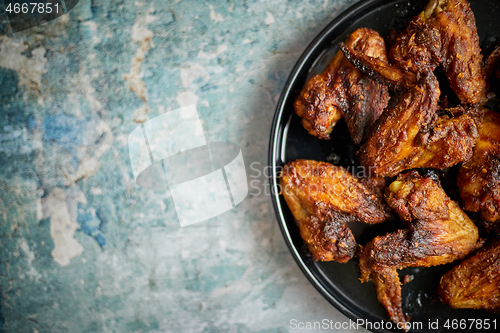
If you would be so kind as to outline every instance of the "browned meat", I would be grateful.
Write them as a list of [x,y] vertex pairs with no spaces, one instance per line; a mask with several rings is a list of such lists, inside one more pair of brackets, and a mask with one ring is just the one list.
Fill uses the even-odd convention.
[[488,99],[486,78],[482,68],[482,57],[473,13],[467,1],[463,0],[430,0],[425,10],[413,19],[408,26],[396,39],[388,54],[392,65],[382,59],[376,60],[359,50],[355,50],[348,45],[340,46],[347,58],[359,69],[372,78],[387,85],[395,90],[411,87],[423,76],[440,66],[444,69],[451,87],[461,102],[467,104],[484,104]]
[[346,223],[352,221],[358,221],[366,223],[380,223],[388,217],[388,208],[385,204],[381,195],[369,185],[365,185],[345,169],[328,163],[309,160],[298,160],[293,162],[286,164],[280,178],[281,191],[299,227],[300,233],[305,242],[308,246],[315,260],[346,262],[353,257],[356,249],[356,242]]
[[343,43],[341,43],[340,47],[346,58],[358,69],[371,78],[382,84],[386,85],[393,90],[400,90],[414,86],[418,81],[418,76],[414,73],[409,71],[405,71],[396,66],[392,65],[385,61],[375,58],[369,56],[353,49]]
[[438,289],[438,293],[443,303],[455,308],[467,308],[484,309],[500,311],[500,240],[497,240],[488,246],[479,250],[478,252],[464,260],[458,265],[444,275],[441,279]]
[[[434,59],[428,47],[427,43],[432,42],[439,42],[440,39],[438,34],[433,41],[425,40],[423,32],[426,28],[424,18],[426,16],[421,14],[417,16],[411,21],[406,29],[398,35],[389,51],[389,58],[391,62],[404,71],[408,71],[417,75],[435,70],[439,63],[439,59]],[[429,2],[434,2],[433,0]]]
[[[388,88],[368,78],[358,70],[343,56],[342,52],[338,51],[323,73],[315,76],[306,84],[294,104],[295,111],[302,119],[302,123],[309,133],[322,139],[328,139],[332,129],[339,120],[344,117],[354,143],[359,144],[386,106],[389,98]],[[352,48],[372,57],[387,61],[386,49],[384,41],[377,32],[370,29],[360,28],[347,37],[345,44]]]
[[362,282],[373,281],[375,285],[378,299],[387,310],[390,317],[395,323],[406,323],[409,319],[404,315],[401,305],[401,283],[396,270],[411,266],[425,267],[445,264],[464,257],[478,247],[478,229],[461,209],[458,204],[450,199],[439,185],[430,178],[421,176],[415,171],[401,174],[388,188],[386,192],[386,199],[389,205],[409,227],[383,236],[376,237],[365,246],[360,248],[359,255]]
[[437,80],[432,73],[421,79],[419,84],[405,91],[396,101],[378,120],[371,135],[358,152],[361,164],[370,167],[374,174],[381,176],[394,176],[402,171],[414,168],[435,168],[440,169],[451,166],[469,159],[472,154],[472,148],[477,137],[477,130],[473,120],[465,114],[455,118],[450,118],[446,116],[438,117],[436,113],[440,92]]
[[477,111],[484,117],[475,116],[479,129],[479,137],[473,150],[473,154],[471,159],[459,168],[458,186],[464,209],[473,212],[480,212],[483,219],[489,222],[496,222],[500,221],[500,115],[495,112],[485,109],[481,109]]
[[389,57],[394,64],[403,69],[415,73],[425,73],[439,65],[444,69],[451,87],[462,103],[471,104],[484,104],[487,100],[487,88],[485,75],[482,69],[482,58],[474,15],[468,2],[464,0],[430,0],[424,11],[412,21],[408,27],[396,40],[389,52]]

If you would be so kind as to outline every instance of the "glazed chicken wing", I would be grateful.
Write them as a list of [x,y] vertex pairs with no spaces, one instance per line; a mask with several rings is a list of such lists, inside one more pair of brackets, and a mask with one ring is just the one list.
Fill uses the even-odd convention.
[[476,117],[479,129],[479,136],[475,145],[471,159],[459,168],[458,186],[464,209],[473,212],[480,212],[482,218],[488,222],[496,222],[500,221],[500,115],[495,112],[485,109],[481,109],[476,112],[481,114]]
[[308,160],[299,160],[286,164],[280,178],[281,191],[298,225],[302,237],[307,244],[315,260],[346,262],[354,256],[356,248],[356,242],[346,222],[357,221],[368,223],[379,223],[383,221],[389,216],[388,209],[378,191],[349,173],[346,169],[323,162]]
[[371,135],[361,148],[359,152],[359,158],[362,165],[369,166],[376,175],[383,176],[394,176],[405,170],[415,168],[433,168],[442,169],[467,160],[472,155],[472,148],[477,137],[477,130],[474,122],[469,116],[465,114],[455,118],[450,118],[446,116],[438,117],[436,113],[440,92],[437,80],[431,72],[416,85],[399,96],[393,106],[389,107],[378,120]]
[[[368,78],[353,66],[344,56],[341,51],[338,51],[323,73],[315,76],[307,82],[294,104],[295,111],[302,119],[302,123],[309,133],[322,139],[328,139],[332,129],[339,120],[344,117],[354,143],[358,144],[362,141],[369,129],[380,115],[387,104],[389,97],[388,91],[386,87]],[[375,58],[387,61],[386,49],[384,41],[377,32],[366,28],[360,28],[347,37],[346,43],[349,47]]]
[[478,229],[461,209],[458,204],[450,199],[438,184],[428,177],[422,177],[415,171],[401,174],[388,188],[386,192],[386,199],[389,205],[409,227],[405,229],[377,237],[359,250],[359,256],[362,282],[373,281],[375,285],[378,299],[387,310],[391,320],[397,323],[406,323],[409,319],[404,315],[401,305],[401,283],[398,276],[397,270],[407,267],[425,267],[445,264],[464,257],[478,247]]
[[481,249],[476,253],[463,261],[445,274],[441,279],[438,289],[438,293],[443,303],[455,308],[470,308],[479,309],[500,310],[500,240],[496,240],[487,247]]

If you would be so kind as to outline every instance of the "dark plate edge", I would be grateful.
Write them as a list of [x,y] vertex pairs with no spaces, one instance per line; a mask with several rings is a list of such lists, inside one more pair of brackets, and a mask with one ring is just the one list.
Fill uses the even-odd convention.
[[[283,214],[279,191],[277,164],[279,157],[279,148],[281,145],[283,130],[280,125],[283,116],[285,104],[292,92],[292,86],[301,71],[305,68],[309,68],[316,57],[322,52],[329,40],[333,39],[332,36],[337,29],[342,33],[342,27],[350,22],[354,21],[384,2],[381,0],[362,0],[347,9],[340,14],[323,29],[307,47],[293,68],[284,86],[278,102],[272,124],[269,148],[268,164],[273,173],[270,182],[270,193],[273,205],[280,229],[287,245],[293,257],[301,270],[311,283],[320,293],[328,301],[337,309],[352,320],[356,322],[357,319],[366,319],[348,308],[330,293],[323,285],[320,274],[314,273],[300,254],[294,245]],[[375,330],[372,332],[378,332],[382,333],[391,332],[386,330]]]

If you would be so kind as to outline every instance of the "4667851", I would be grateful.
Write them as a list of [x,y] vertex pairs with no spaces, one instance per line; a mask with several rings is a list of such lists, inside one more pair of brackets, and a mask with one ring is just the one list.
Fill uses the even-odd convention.
[[53,12],[58,13],[61,9],[59,3],[53,3],[33,2],[29,3],[25,2],[21,3],[17,2],[10,2],[5,9],[6,13],[13,14],[11,13],[18,14],[22,13],[25,14],[45,14],[45,13],[49,14]]
[[497,319],[473,319],[471,318],[467,319],[461,318],[463,319],[447,319],[443,326],[444,328],[452,330],[462,329],[463,330],[467,329],[468,330],[495,330],[496,332],[497,326]]

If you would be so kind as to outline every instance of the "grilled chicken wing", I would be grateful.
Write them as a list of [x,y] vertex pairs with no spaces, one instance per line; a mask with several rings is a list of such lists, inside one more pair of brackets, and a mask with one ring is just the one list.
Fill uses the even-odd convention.
[[[368,78],[358,70],[343,56],[342,52],[338,51],[323,73],[315,76],[307,83],[294,104],[295,111],[302,119],[302,123],[309,133],[322,139],[328,139],[332,129],[339,120],[344,117],[354,143],[358,144],[362,141],[368,130],[380,115],[386,106],[389,99],[388,91],[386,87]],[[384,41],[377,32],[366,28],[360,28],[347,37],[346,43],[349,47],[375,58],[387,61],[386,47]]]
[[462,165],[459,169],[458,184],[459,192],[461,196],[464,209],[473,212],[480,212],[482,218],[488,222],[496,222],[500,221],[500,115],[495,112],[485,109],[481,109],[476,112],[480,114],[475,117],[479,128],[479,135],[470,160]]
[[356,248],[356,242],[345,222],[356,221],[367,223],[379,223],[383,221],[389,216],[388,209],[378,191],[349,173],[346,169],[323,162],[308,160],[298,160],[293,162],[286,164],[280,178],[280,184],[283,195],[298,225],[302,237],[307,244],[315,260],[346,262],[354,256]]
[[471,104],[484,104],[487,100],[487,88],[485,75],[482,69],[482,58],[474,15],[468,2],[464,0],[430,0],[423,12],[412,21],[409,26],[397,39],[389,54],[391,61],[403,69],[416,73],[434,69],[438,64],[444,69],[451,87],[462,103]]
[[472,148],[477,137],[477,130],[473,120],[465,114],[455,118],[450,118],[446,116],[438,117],[436,113],[440,92],[437,80],[431,72],[412,88],[407,90],[397,98],[394,106],[390,106],[378,120],[371,135],[361,148],[359,152],[359,158],[362,165],[369,166],[376,175],[383,176],[394,176],[405,170],[415,168],[435,168],[440,169],[451,166],[469,159],[472,153]]
[[388,188],[386,192],[386,199],[389,205],[410,228],[376,237],[364,247],[360,247],[359,256],[362,282],[373,281],[375,285],[378,299],[387,310],[391,319],[396,323],[406,323],[409,319],[404,315],[401,305],[401,283],[396,270],[411,266],[426,267],[444,264],[464,257],[478,247],[478,229],[468,217],[460,208],[458,204],[450,199],[438,184],[428,177],[422,177],[415,171],[401,174]]
[[496,240],[487,247],[482,248],[478,252],[464,260],[458,265],[444,275],[441,279],[438,289],[438,293],[443,303],[455,308],[470,308],[479,309],[500,310],[500,240]]
[[374,59],[358,50],[353,50],[347,45],[343,45],[342,49],[349,60],[370,77],[388,85],[395,90],[407,88],[414,84],[424,75],[435,70],[437,66],[441,66],[445,72],[451,87],[461,102],[467,104],[483,104],[488,100],[486,78],[482,68],[482,57],[473,13],[467,1],[463,0],[430,0],[425,10],[413,19],[408,26],[396,39],[388,54],[390,60],[393,65],[383,61]]

